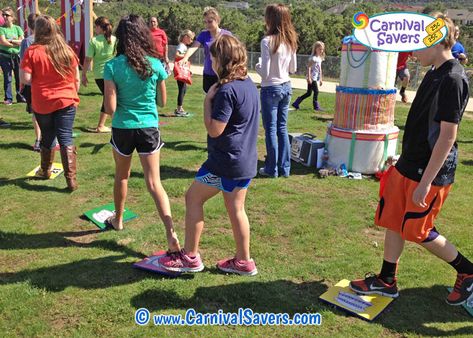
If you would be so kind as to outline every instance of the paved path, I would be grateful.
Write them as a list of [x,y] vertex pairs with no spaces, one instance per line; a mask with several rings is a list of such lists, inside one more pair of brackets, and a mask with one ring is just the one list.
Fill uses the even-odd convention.
[[[339,83],[331,82],[323,82],[323,85],[319,89],[320,92],[332,93],[336,93],[336,87]],[[305,79],[299,78],[291,78],[291,83],[293,88],[303,89],[307,89],[307,83]],[[192,64],[191,69],[194,74],[202,75],[203,71],[203,66],[193,65]],[[406,89],[406,93],[408,100],[408,102],[411,103],[415,96],[416,91],[407,91]],[[259,75],[253,72],[250,72],[250,76],[255,83],[260,83],[261,79]],[[473,112],[473,98],[470,98],[467,106],[466,111]],[[402,104],[400,95],[397,95],[397,101]]]

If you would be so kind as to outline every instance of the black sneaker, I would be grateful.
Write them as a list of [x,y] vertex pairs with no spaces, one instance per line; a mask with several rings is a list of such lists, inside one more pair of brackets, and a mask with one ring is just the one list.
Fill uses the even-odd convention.
[[452,291],[448,296],[446,301],[450,305],[462,305],[466,302],[472,300],[473,302],[473,274],[467,275],[469,274],[458,274],[454,287]]
[[377,294],[388,297],[395,298],[399,296],[396,279],[391,285],[387,284],[376,275],[372,273],[370,273],[365,276],[365,279],[362,279],[351,281],[349,285],[350,289],[357,293],[365,295]]

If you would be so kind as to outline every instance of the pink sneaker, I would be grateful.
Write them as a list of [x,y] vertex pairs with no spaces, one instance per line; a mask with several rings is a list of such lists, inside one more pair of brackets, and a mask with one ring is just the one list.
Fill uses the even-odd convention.
[[222,260],[217,263],[217,268],[222,271],[230,273],[235,273],[240,275],[255,276],[258,272],[255,263],[253,259],[247,261],[243,260],[237,260],[235,257],[230,259],[226,259]]
[[199,254],[194,258],[189,257],[185,252],[183,248],[180,252],[170,253],[158,259],[158,263],[164,268],[169,271],[178,272],[199,272],[203,270],[204,266],[202,262]]

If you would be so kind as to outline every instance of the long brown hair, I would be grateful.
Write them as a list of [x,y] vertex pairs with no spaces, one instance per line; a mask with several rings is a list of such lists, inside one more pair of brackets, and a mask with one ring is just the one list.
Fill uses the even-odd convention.
[[266,7],[265,13],[266,33],[267,36],[272,36],[272,53],[276,53],[280,45],[283,44],[287,45],[292,52],[296,52],[297,48],[297,34],[292,22],[291,15],[288,7],[283,4],[271,4]]
[[217,67],[216,72],[218,76],[220,85],[230,82],[234,80],[243,79],[247,78],[247,54],[245,46],[235,37],[228,35],[221,35],[210,45],[210,55],[215,59]]
[[126,56],[129,64],[138,74],[141,79],[145,80],[153,75],[153,70],[150,63],[145,56],[159,57],[152,39],[150,30],[141,16],[130,14],[122,18],[119,23],[116,32],[116,36],[118,40],[117,47],[117,56],[122,54]]
[[60,29],[56,22],[52,17],[45,15],[39,15],[35,22],[35,45],[44,45],[46,53],[51,61],[56,71],[64,78],[68,75],[74,74],[75,68],[71,68],[71,64],[74,59],[78,60],[77,57],[71,48],[66,43]]
[[104,16],[100,16],[95,20],[94,24],[102,29],[104,37],[105,37],[109,45],[110,44],[111,44],[112,29],[112,25],[109,20],[105,17]]
[[312,55],[315,56],[316,56],[316,52],[317,48],[322,47],[323,51],[322,52],[319,56],[322,60],[325,60],[325,44],[321,41],[316,41],[313,46],[312,49]]

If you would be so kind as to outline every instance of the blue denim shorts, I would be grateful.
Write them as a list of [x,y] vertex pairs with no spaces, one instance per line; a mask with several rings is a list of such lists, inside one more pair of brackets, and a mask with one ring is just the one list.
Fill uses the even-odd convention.
[[205,168],[201,167],[195,176],[195,180],[201,183],[209,186],[214,187],[224,192],[231,193],[234,189],[238,187],[238,188],[247,189],[252,179],[235,180],[227,178],[217,176],[211,173]]

